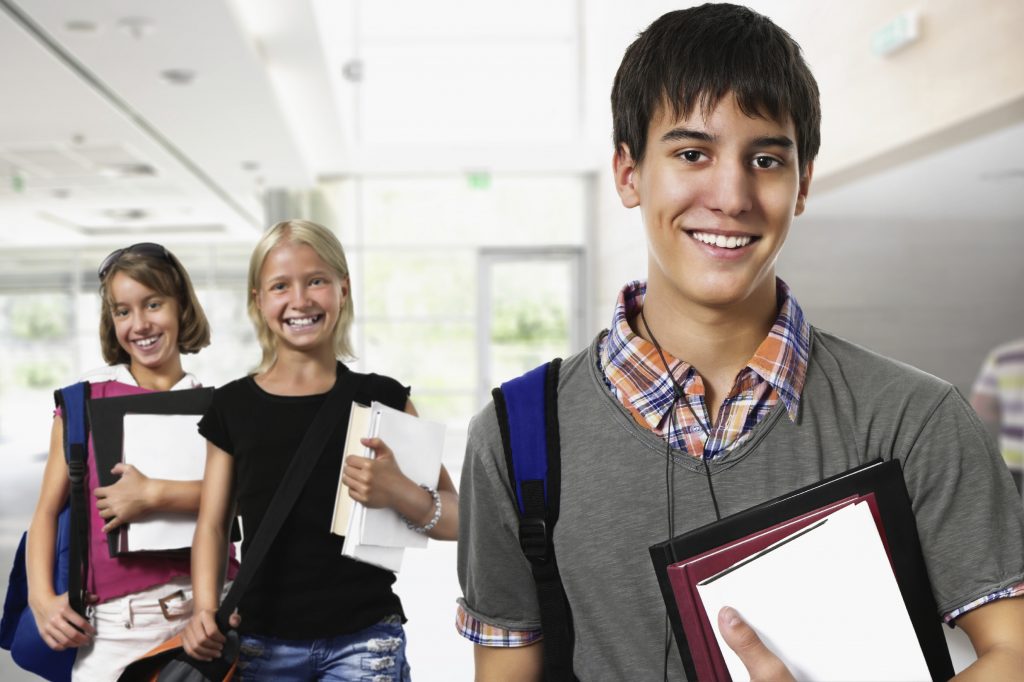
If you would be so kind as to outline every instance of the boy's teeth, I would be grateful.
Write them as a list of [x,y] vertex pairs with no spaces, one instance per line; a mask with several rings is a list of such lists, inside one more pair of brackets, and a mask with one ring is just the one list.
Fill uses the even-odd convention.
[[695,239],[704,243],[722,248],[728,248],[730,249],[744,247],[752,241],[752,237],[748,236],[732,236],[718,235],[700,232],[693,232],[692,235]]

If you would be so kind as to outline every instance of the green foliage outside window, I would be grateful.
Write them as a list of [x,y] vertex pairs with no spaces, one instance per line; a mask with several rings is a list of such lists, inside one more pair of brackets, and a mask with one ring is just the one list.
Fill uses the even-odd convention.
[[59,295],[22,296],[11,301],[9,307],[11,333],[15,338],[33,341],[62,339],[68,335],[68,322],[67,297]]

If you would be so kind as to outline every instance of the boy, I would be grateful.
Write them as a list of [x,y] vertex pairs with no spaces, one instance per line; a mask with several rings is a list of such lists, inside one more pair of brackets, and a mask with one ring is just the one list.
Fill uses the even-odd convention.
[[[985,679],[1011,679],[1024,673],[1024,521],[1009,476],[962,397],[947,383],[871,353],[809,326],[788,287],[775,277],[774,264],[794,216],[803,212],[819,142],[818,88],[794,41],[767,19],[737,5],[708,5],[667,14],[654,23],[628,48],[613,85],[614,177],[624,206],[640,208],[648,245],[648,279],[623,288],[609,330],[561,366],[558,391],[561,452],[561,506],[553,541],[574,629],[573,670],[581,680],[684,679],[680,659],[667,637],[665,612],[647,550],[650,545],[878,457],[899,459],[904,469],[940,614],[965,629],[980,656],[973,672]],[[478,680],[539,680],[544,646],[533,579],[522,553],[495,412],[489,405],[471,424],[461,488],[459,571],[463,592],[458,618],[460,632],[474,641]],[[788,673],[732,610],[724,608],[717,625],[756,679],[787,679]],[[871,614],[856,614],[871,628]]]

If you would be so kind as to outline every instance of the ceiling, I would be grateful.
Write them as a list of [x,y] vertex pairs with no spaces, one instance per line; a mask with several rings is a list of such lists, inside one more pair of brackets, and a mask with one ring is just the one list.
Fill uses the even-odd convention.
[[[593,84],[582,64],[580,8],[592,3],[532,0],[471,11],[457,0],[369,2],[325,0],[208,0],[184,4],[177,0],[90,0],[0,0],[0,91],[9,93],[0,115],[0,249],[103,247],[146,239],[195,243],[251,241],[263,226],[263,195],[268,188],[310,189],[320,180],[353,172],[445,167],[471,168],[481,160],[527,170],[538,163],[537,144],[544,144],[544,164],[591,171],[606,164],[607,121],[581,114],[589,101],[605,102],[607,83]],[[900,159],[866,177],[835,183],[814,197],[813,215],[826,218],[890,217],[924,219],[988,219],[1024,222],[1024,123],[1018,122],[979,136],[956,137],[911,159]]]

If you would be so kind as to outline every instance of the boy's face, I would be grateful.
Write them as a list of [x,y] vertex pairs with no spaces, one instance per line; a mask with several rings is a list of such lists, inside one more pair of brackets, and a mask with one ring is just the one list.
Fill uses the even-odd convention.
[[681,303],[718,309],[743,308],[746,302],[775,300],[774,265],[794,216],[802,214],[812,171],[810,163],[801,177],[796,148],[796,133],[791,119],[783,122],[745,116],[730,93],[722,98],[706,120],[698,109],[682,120],[675,120],[663,106],[650,121],[644,160],[638,166],[625,148],[612,162],[618,191],[625,207],[640,207],[647,235],[649,255],[648,292]]

